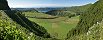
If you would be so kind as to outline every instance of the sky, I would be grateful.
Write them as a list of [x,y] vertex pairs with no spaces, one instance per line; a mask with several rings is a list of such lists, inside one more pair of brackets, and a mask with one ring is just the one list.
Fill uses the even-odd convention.
[[87,4],[96,2],[96,0],[7,0],[10,7],[13,8],[26,8],[39,7],[68,7],[75,6],[79,6]]

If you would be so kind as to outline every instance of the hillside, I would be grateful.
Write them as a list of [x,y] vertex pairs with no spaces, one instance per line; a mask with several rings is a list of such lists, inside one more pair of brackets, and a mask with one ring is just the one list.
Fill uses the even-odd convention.
[[62,10],[52,10],[45,13],[53,16],[63,17],[67,17],[66,16],[70,18],[76,16],[76,13],[74,12]]
[[[0,10],[0,20],[1,18],[0,23],[0,39],[5,40],[59,40],[57,39],[46,36],[47,35],[49,34],[44,34],[44,36],[40,36],[40,32],[38,35],[36,32],[37,30],[32,31],[30,30],[34,28],[29,29],[31,27],[28,28],[27,24],[26,26],[22,26],[21,24],[18,24],[18,22],[13,20],[13,19],[8,16],[7,13],[4,12],[6,11]],[[34,23],[36,28],[37,26],[38,27],[40,26]],[[46,29],[43,29],[42,28],[44,27],[40,27],[40,29],[42,29],[42,31]],[[21,20],[23,19],[18,19]],[[38,30],[39,28],[37,28]],[[11,11],[10,10],[10,12],[11,12]],[[23,22],[23,21],[22,20],[22,22]],[[26,23],[25,22],[25,24],[26,24]],[[35,32],[34,33],[34,31],[35,31]],[[42,35],[43,35],[43,34],[42,33]]]
[[10,10],[10,9],[6,0],[0,0],[0,10]]
[[[35,36],[36,35],[32,32],[29,32],[29,30],[28,30],[15,22],[10,18],[8,17],[4,11],[0,10],[0,39],[3,40],[18,40],[16,39],[21,40],[27,39],[25,40],[32,39],[36,39]],[[31,33],[31,35],[29,34]]]
[[[99,40],[103,40],[103,35],[102,37],[103,33],[103,19],[101,22],[97,23],[90,27],[88,31],[84,34],[80,34],[80,35],[69,38],[68,40]],[[74,38],[75,38],[76,39],[74,39]]]
[[[8,39],[14,40],[18,40],[16,39],[21,40],[25,40],[23,39],[27,40],[29,39],[36,40],[34,39],[39,40],[56,40],[50,36],[50,35],[44,27],[40,26],[34,22],[33,22],[29,20],[22,14],[21,13],[21,12],[15,10],[11,10],[8,5],[6,0],[0,0],[0,4],[1,2],[0,7],[0,20],[1,18],[0,23],[0,39],[5,40],[10,40]],[[30,35],[31,32],[31,37]],[[4,7],[4,8],[3,9],[3,7]],[[30,37],[29,38],[29,36],[30,36]]]
[[92,4],[85,4],[87,5],[79,6],[67,7],[66,7],[59,9],[55,10],[51,10],[45,13],[47,14],[55,16],[60,16],[65,17],[66,16],[70,18],[76,16],[80,15],[81,14],[87,10]]
[[[80,34],[81,35],[84,34],[88,32],[89,28],[93,26],[93,24],[95,24],[102,21],[103,17],[103,11],[102,13],[103,9],[102,11],[103,7],[103,3],[102,5],[103,0],[100,0],[95,3],[89,8],[88,9],[87,11],[82,14],[81,14],[79,23],[78,23],[77,27],[68,32],[67,39],[72,38],[72,37],[77,38]],[[77,36],[77,37],[76,37],[76,36]]]
[[[47,34],[48,36],[48,34],[45,29],[38,25],[39,24],[33,23],[30,21],[24,16],[18,12],[16,11],[5,11],[8,16],[14,21],[15,21],[22,26],[26,28],[32,32],[36,32],[34,33],[39,36],[44,36],[42,35]],[[17,19],[18,19],[18,20],[17,21]]]

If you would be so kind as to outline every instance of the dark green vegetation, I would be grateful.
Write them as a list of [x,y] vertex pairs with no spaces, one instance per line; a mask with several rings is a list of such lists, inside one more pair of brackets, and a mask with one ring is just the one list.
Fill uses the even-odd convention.
[[56,16],[65,17],[66,16],[70,18],[76,16],[80,15],[81,14],[87,10],[92,4],[86,4],[88,5],[79,6],[67,7],[62,8],[57,10],[52,10],[45,13],[51,15]]
[[[100,33],[97,32],[97,36],[93,34],[92,34],[93,36],[90,35],[90,37],[87,36],[83,36],[83,35],[86,35],[86,33],[88,33],[89,30],[93,25],[97,24],[98,25],[98,23],[100,23],[102,21],[103,18],[103,3],[102,4],[103,0],[98,1],[92,5],[92,4],[90,8],[88,8],[88,10],[86,12],[84,12],[84,14],[81,14],[79,23],[78,24],[77,27],[74,28],[74,29],[71,30],[71,31],[69,31],[68,35],[67,35],[67,38],[68,40],[78,40],[81,39],[81,40],[87,40],[86,37],[89,38],[92,37],[93,39],[95,39],[95,40],[103,40],[101,39],[102,36],[100,36],[100,33],[101,33],[101,35],[103,34],[100,32]],[[100,29],[96,29],[96,30],[100,30]],[[98,39],[95,39],[97,37]],[[72,39],[72,38],[75,38],[75,39]],[[90,40],[92,40],[91,38]],[[96,27],[99,28],[99,27]],[[95,28],[95,27],[94,27]],[[92,29],[93,30],[93,29]],[[98,37],[97,37],[98,36]]]
[[11,11],[10,8],[9,8],[6,0],[0,0],[0,11],[1,9],[0,14],[0,39],[3,40],[56,40],[53,38],[51,38],[49,34],[46,30],[47,29],[45,29],[34,22],[29,21],[27,18],[24,18],[26,17],[19,12],[17,11]]
[[[53,38],[50,37],[50,34],[46,31],[46,29],[44,29],[44,27],[40,26],[34,22],[29,21],[24,15],[21,14],[21,12],[18,11],[13,11],[9,9],[9,7],[5,7],[5,6],[9,6],[7,5],[7,1],[6,0],[0,0],[0,2],[2,5],[0,5],[0,18],[1,20],[0,20],[0,39],[2,39],[2,40],[28,40],[29,39],[35,40],[36,39],[36,40],[56,40]],[[2,7],[5,7],[5,8],[2,8]],[[31,37],[30,34],[31,34]],[[4,3],[4,4],[3,3]],[[4,5],[4,6],[3,6]]]
[[28,32],[30,31],[25,28],[21,26],[8,17],[4,11],[0,11],[0,16],[1,14],[0,19],[0,39],[5,40],[22,40],[26,39],[27,40],[31,40],[35,39],[35,34],[32,32]]
[[[26,28],[32,32],[35,32],[36,35],[46,37],[50,37],[46,30],[37,24],[35,23],[33,23],[26,18],[24,17],[26,16],[24,16],[18,12],[14,11],[5,11],[8,16],[15,21],[22,26]],[[19,20],[18,21],[18,19],[19,19]],[[46,36],[46,34],[47,34],[47,35]]]
[[85,12],[92,4],[85,4],[87,5],[79,6],[75,6],[67,8],[65,8],[66,11],[70,11],[76,13],[76,15],[79,15]]
[[6,0],[0,0],[0,10],[10,10],[10,9]]
[[66,17],[66,16],[70,18],[76,16],[76,13],[70,11],[60,10],[54,10],[46,12],[46,14],[53,15],[54,16],[65,17]]
[[[102,37],[103,33],[103,20],[99,23],[95,24],[88,29],[87,33],[74,36],[73,36],[68,39],[65,40],[102,40],[103,40],[103,35]],[[76,39],[74,39],[74,38],[75,38]]]

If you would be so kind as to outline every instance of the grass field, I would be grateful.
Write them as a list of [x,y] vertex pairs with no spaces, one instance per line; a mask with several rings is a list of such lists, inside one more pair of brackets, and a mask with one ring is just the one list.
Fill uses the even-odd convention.
[[[53,37],[60,39],[66,38],[66,36],[69,30],[70,30],[75,27],[76,27],[77,24],[79,20],[79,16],[77,16],[75,17],[70,18],[66,17],[61,17],[53,19],[43,19],[31,18],[27,18],[30,20],[40,25],[41,26],[43,26],[46,30],[47,28],[47,30],[52,36]],[[40,13],[39,17],[41,15]],[[44,15],[45,16],[43,13],[42,16]],[[48,17],[47,14],[46,16]],[[32,16],[34,16],[33,14]],[[29,13],[29,15],[30,15],[30,14]]]

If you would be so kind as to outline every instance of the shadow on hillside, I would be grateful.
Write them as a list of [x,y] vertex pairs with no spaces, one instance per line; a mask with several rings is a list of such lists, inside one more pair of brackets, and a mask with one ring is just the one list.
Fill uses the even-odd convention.
[[47,30],[37,24],[33,22],[32,22],[26,18],[26,17],[21,14],[19,13],[21,12],[13,11],[8,10],[10,11],[5,11],[5,12],[11,19],[19,24],[23,27],[24,27],[32,32],[33,32],[37,35],[45,38],[50,38],[50,34],[46,31]]

